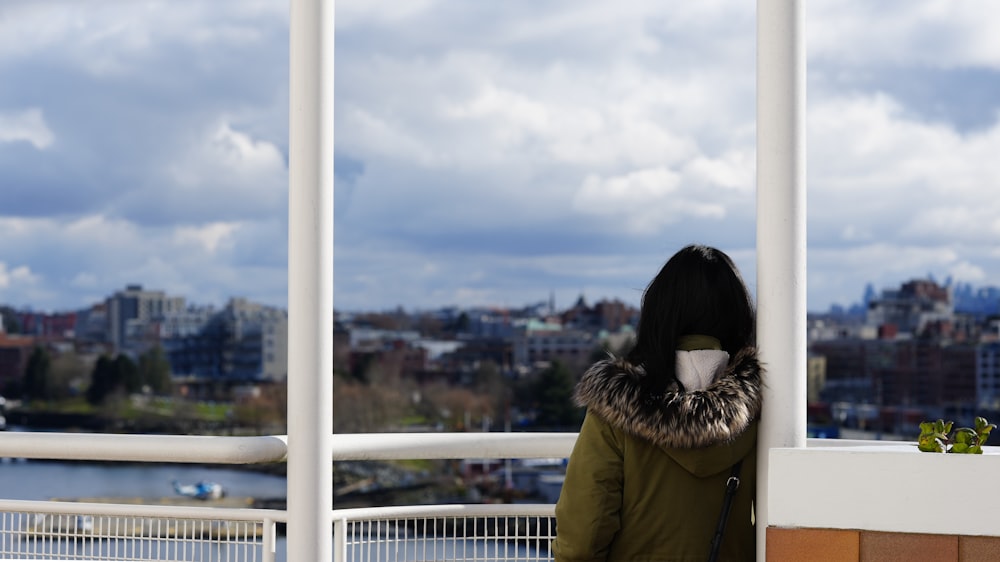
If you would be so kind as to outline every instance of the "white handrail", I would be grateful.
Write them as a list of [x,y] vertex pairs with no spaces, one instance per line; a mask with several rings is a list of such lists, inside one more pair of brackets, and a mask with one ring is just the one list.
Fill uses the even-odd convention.
[[333,460],[451,459],[483,458],[488,459],[522,458],[565,458],[570,455],[578,433],[532,432],[514,432],[510,433],[397,433],[365,434],[333,434]]
[[98,516],[133,516],[158,518],[247,521],[258,521],[287,522],[287,515],[286,511],[248,508],[233,508],[202,506],[122,504],[83,502],[38,501],[30,500],[10,500],[0,499],[0,512],[20,512],[58,514],[84,514]]
[[[245,437],[111,434],[51,433],[43,432],[2,432],[0,436],[0,456],[33,459],[226,464],[248,464],[285,462],[287,453],[287,435]],[[332,434],[332,460],[487,459],[569,458],[578,433],[544,432],[517,432],[513,433],[402,433]],[[895,442],[849,440],[809,439],[806,446],[870,446],[899,444]]]
[[[105,539],[115,542],[127,541],[114,547],[127,551],[137,542],[157,541],[155,552],[146,552],[134,559],[161,559],[160,548],[169,551],[171,543],[175,549],[196,548],[195,543],[211,542],[215,544],[255,550],[259,548],[262,562],[273,562],[275,558],[277,523],[287,523],[288,517],[285,511],[259,509],[198,506],[156,505],[17,500],[0,500],[0,510],[3,526],[0,530],[2,555],[33,556],[65,554],[63,542],[73,548],[93,549]],[[86,552],[74,551],[74,559],[120,559],[114,553],[101,552],[99,548]],[[152,522],[171,521],[192,521],[194,525],[181,527],[181,534],[177,535]],[[198,526],[198,522],[226,522],[217,537],[201,534],[207,529],[216,529],[213,523],[209,527]],[[79,519],[61,519],[67,516],[85,516],[106,520],[104,524],[91,523],[83,528]],[[29,542],[9,540],[26,532]],[[26,524],[16,514],[35,514]],[[229,528],[232,523],[252,527]],[[250,529],[260,524],[260,535]],[[142,518],[149,522],[136,522]],[[56,518],[47,521],[44,517]]]
[[39,459],[123,461],[182,463],[188,462],[230,464],[247,464],[284,462],[287,452],[287,436],[256,436],[252,437],[110,434],[53,433],[41,432],[2,432],[0,436],[0,457],[11,457]]
[[[245,437],[225,436],[203,436],[26,432],[2,432],[0,436],[0,456],[36,459],[184,463],[245,464],[284,462],[287,456],[287,435]],[[509,433],[404,433],[332,434],[332,460],[458,459],[471,458],[567,458],[577,438],[577,433],[533,432]]]
[[375,520],[398,519],[421,517],[431,518],[440,517],[490,517],[494,516],[503,517],[519,516],[538,517],[554,517],[555,504],[518,504],[449,504],[394,506],[362,508],[335,509],[333,513],[336,520]]

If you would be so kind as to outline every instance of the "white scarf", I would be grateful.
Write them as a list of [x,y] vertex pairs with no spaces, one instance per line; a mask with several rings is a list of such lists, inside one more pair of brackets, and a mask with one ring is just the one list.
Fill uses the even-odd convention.
[[720,350],[705,349],[686,351],[680,350],[676,351],[676,376],[687,392],[705,389],[720,375],[724,372],[729,360],[729,355],[726,351]]

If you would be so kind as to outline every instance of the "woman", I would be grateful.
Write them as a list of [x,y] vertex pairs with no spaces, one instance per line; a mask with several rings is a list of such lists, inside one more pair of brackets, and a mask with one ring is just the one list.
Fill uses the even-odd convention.
[[725,253],[710,247],[694,245],[681,249],[663,267],[644,292],[634,348],[623,358],[613,357],[597,362],[586,372],[575,390],[578,404],[588,409],[567,467],[566,478],[556,508],[556,535],[552,547],[556,562],[579,560],[707,560],[722,512],[727,483],[737,467],[739,481],[718,555],[718,560],[754,560],[755,538],[752,515],[756,473],[756,432],[761,403],[760,392],[762,370],[755,351],[755,313],[749,293],[735,265]]

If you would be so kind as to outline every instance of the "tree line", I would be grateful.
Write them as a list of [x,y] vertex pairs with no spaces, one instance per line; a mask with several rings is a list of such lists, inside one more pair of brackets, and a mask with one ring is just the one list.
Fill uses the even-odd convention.
[[36,346],[29,357],[19,394],[26,400],[58,401],[83,395],[91,405],[103,405],[111,396],[122,396],[141,392],[162,395],[171,394],[172,384],[169,362],[160,346],[152,348],[138,356],[137,361],[124,354],[115,356],[103,355],[99,357],[88,372],[86,362],[74,353],[70,352],[53,355],[44,347]]
[[[502,429],[508,422],[514,427],[523,426],[537,429],[577,431],[585,411],[574,403],[573,396],[576,383],[583,371],[582,366],[553,361],[528,374],[518,377],[503,374],[495,362],[483,361],[470,371],[457,375],[443,375],[435,380],[423,381],[403,372],[402,358],[389,353],[381,357],[353,364],[353,368],[335,364],[333,396],[334,433],[393,431],[408,426],[420,425],[451,431],[479,430],[483,428]],[[604,354],[604,350],[595,350],[595,358]]]

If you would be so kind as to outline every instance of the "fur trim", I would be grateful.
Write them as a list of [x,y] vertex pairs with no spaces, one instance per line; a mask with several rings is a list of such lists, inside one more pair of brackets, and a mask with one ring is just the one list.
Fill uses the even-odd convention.
[[746,348],[738,353],[729,363],[723,375],[704,390],[686,392],[675,382],[662,395],[649,395],[641,381],[647,376],[642,366],[634,365],[622,358],[613,357],[595,363],[583,376],[575,391],[576,403],[626,432],[665,448],[698,448],[729,441],[741,434],[759,416],[761,405],[761,377],[763,371],[754,348]]

